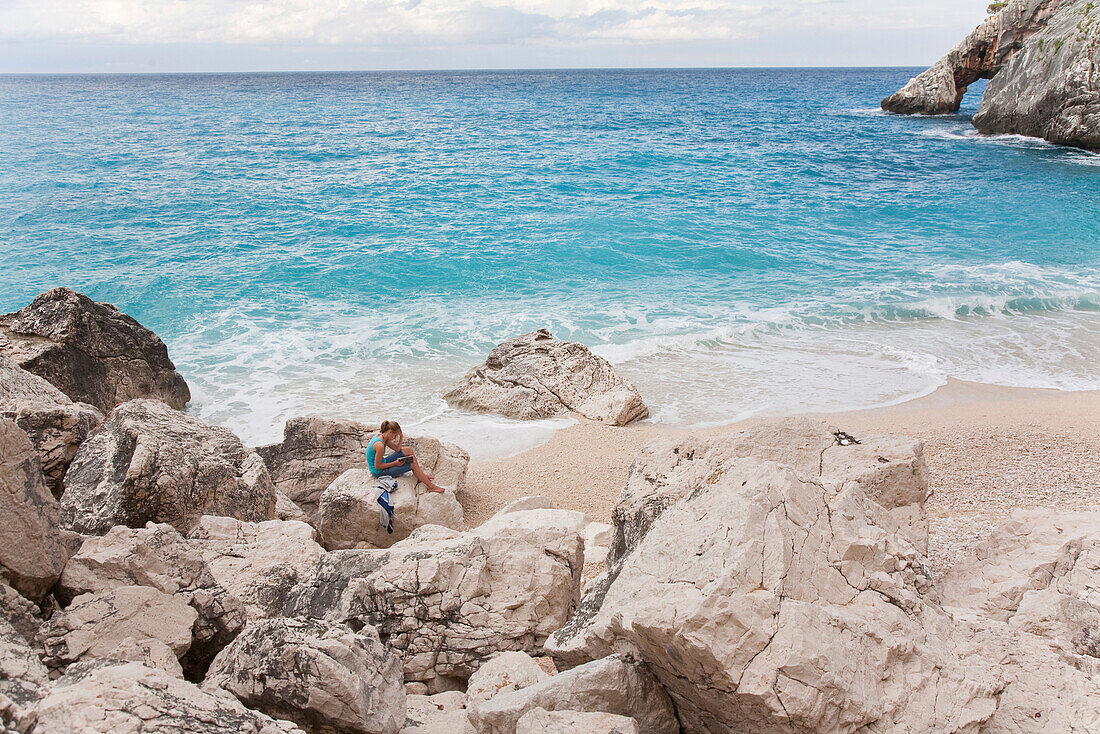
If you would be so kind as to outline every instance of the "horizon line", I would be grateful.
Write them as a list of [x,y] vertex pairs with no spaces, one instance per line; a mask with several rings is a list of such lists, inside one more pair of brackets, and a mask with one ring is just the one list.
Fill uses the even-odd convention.
[[774,70],[792,71],[859,70],[897,70],[927,68],[927,65],[830,65],[826,66],[784,65],[746,65],[740,66],[583,66],[511,67],[457,67],[453,68],[433,67],[422,68],[330,69],[307,70],[303,69],[291,69],[192,71],[184,70],[162,71],[0,71],[1,77],[27,76],[172,76],[176,75],[209,76],[250,74],[254,75],[325,74],[443,73],[511,72],[516,73],[574,71],[747,71]]

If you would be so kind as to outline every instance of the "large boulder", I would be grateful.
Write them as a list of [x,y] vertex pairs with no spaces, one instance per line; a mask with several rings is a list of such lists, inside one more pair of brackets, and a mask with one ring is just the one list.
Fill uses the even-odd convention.
[[721,481],[727,463],[738,458],[754,457],[787,466],[799,477],[838,491],[846,486],[861,489],[881,506],[893,525],[903,530],[922,552],[927,549],[927,527],[923,515],[923,505],[928,496],[928,480],[921,441],[900,437],[856,437],[829,424],[811,419],[766,420],[719,439],[707,440],[696,436],[660,438],[643,449],[629,471],[627,484],[611,513],[615,527],[608,561],[617,562],[642,540],[660,514],[701,487]]
[[[468,698],[468,717],[479,734],[516,734],[518,721],[531,710],[601,712],[633,717],[641,730],[651,734],[678,734],[680,728],[669,697],[643,664],[618,656],[610,656],[543,679],[529,685],[503,687],[487,700]],[[479,670],[471,679],[471,686],[480,686],[478,679],[483,673]],[[488,675],[493,678],[496,672],[489,670]]]
[[972,124],[983,133],[1012,133],[1044,138],[1050,142],[1100,151],[1100,83],[1094,70],[1100,62],[1100,8],[1088,0],[1064,1],[1048,3],[1058,8],[1038,32],[1024,42],[1019,50],[990,81]]
[[649,411],[634,385],[620,377],[606,360],[594,354],[583,344],[556,339],[545,328],[503,341],[491,351],[485,362],[467,373],[463,380],[445,392],[444,399],[453,407],[483,413],[495,413],[518,419],[538,419],[572,413],[615,426],[621,426],[647,416]]
[[[798,469],[757,458],[739,458],[737,448],[701,447],[686,441],[670,474],[638,458],[635,472],[653,479],[654,492],[673,499],[634,540],[586,596],[573,620],[547,642],[546,650],[569,665],[623,651],[640,657],[672,696],[684,731],[714,734],[877,730],[918,732],[973,731],[994,712],[999,681],[993,665],[960,658],[958,634],[949,616],[937,607],[922,552],[889,517],[887,508],[868,498],[861,485],[867,475],[860,470],[850,482],[833,475],[827,487],[811,468]],[[879,486],[881,498],[899,494]]]
[[334,481],[323,493],[316,517],[323,545],[328,550],[360,548],[385,548],[408,537],[413,530],[424,525],[436,525],[456,530],[466,530],[463,509],[454,492],[436,493],[430,492],[409,475],[399,478],[397,489],[389,494],[394,507],[393,534],[380,525],[379,506],[373,493],[378,481],[367,469],[349,469]]
[[356,632],[344,625],[301,619],[271,619],[253,623],[230,645],[221,652],[212,665],[203,687],[222,688],[232,693],[248,707],[276,717],[293,721],[309,731],[329,731],[344,734],[396,734],[405,722],[406,696],[403,685],[400,659],[381,643],[375,630],[367,625]]
[[148,522],[167,522],[183,532],[191,530],[202,515],[223,515],[247,521],[261,521],[275,517],[276,494],[262,459],[227,429],[207,425],[156,400],[134,400],[119,406],[82,444],[65,477],[65,490],[61,505],[62,526],[85,534],[102,535],[118,524],[141,528]]
[[60,669],[81,659],[107,657],[128,639],[140,644],[145,641],[155,641],[168,647],[177,658],[184,656],[191,644],[193,626],[197,618],[197,612],[182,598],[166,594],[154,588],[139,586],[123,586],[102,593],[79,595],[64,612],[55,615],[41,627],[37,639],[44,652],[44,661],[51,669]]
[[[317,524],[322,493],[339,477],[350,469],[367,469],[366,447],[377,432],[377,427],[346,420],[310,416],[290,419],[285,425],[283,442],[256,448],[266,464],[273,482],[277,489],[298,506]],[[415,452],[422,468],[441,485],[458,492],[463,488],[470,455],[457,446],[426,437],[415,437],[406,439],[406,444]],[[402,480],[403,485],[416,483],[409,475]]]
[[0,352],[24,369],[46,379],[73,400],[90,404],[106,414],[117,405],[136,398],[156,398],[175,408],[182,408],[190,399],[189,389],[169,358],[165,345],[156,335],[110,304],[96,302],[67,288],[56,288],[40,295],[20,311],[0,317]]
[[201,678],[213,657],[240,632],[245,623],[245,609],[242,602],[218,584],[199,551],[170,525],[149,523],[145,528],[135,529],[119,525],[103,536],[94,536],[88,539],[66,565],[55,593],[65,604],[81,594],[98,593],[125,586],[147,586],[168,594],[179,596],[195,610],[197,615],[192,631],[192,644],[182,662],[190,679]]
[[992,78],[1021,49],[1028,38],[1043,31],[1052,17],[1061,10],[1074,4],[1075,0],[1012,0],[1004,8],[992,15],[930,68],[908,82],[905,87],[882,101],[881,106],[886,111],[905,114],[942,115],[957,111],[969,85],[981,78]]
[[37,720],[36,734],[177,734],[182,731],[191,734],[305,734],[302,730],[289,722],[275,720],[261,713],[249,710],[228,693],[204,691],[195,685],[139,663],[110,660],[99,660],[73,665],[63,677],[54,682],[32,711]]
[[3,520],[0,524],[0,579],[34,601],[40,601],[56,582],[65,564],[67,553],[59,535],[59,510],[57,502],[46,486],[39,457],[26,433],[10,420],[0,418],[0,509],[3,513]]
[[498,651],[515,650],[538,652],[548,636],[570,617],[579,596],[583,540],[577,532],[503,525],[490,529],[462,533],[435,526],[420,527],[409,538],[385,550],[347,550],[325,554],[288,598],[287,615],[320,618],[349,624],[353,628],[373,624],[383,640],[403,656],[405,679],[425,682],[433,692],[459,687],[482,663]]
[[26,432],[39,455],[47,485],[56,498],[61,495],[64,475],[79,446],[104,417],[94,406],[75,402],[47,381],[19,367],[0,354],[0,417],[10,419]]
[[13,626],[0,616],[0,699],[6,698],[18,706],[23,707],[34,702],[49,681],[48,671],[28,641]]
[[188,537],[188,544],[198,550],[218,585],[243,602],[248,620],[282,616],[291,590],[298,584],[308,579],[325,552],[315,539],[315,530],[307,524],[296,521],[267,521],[259,523],[241,522],[230,517],[202,517]]

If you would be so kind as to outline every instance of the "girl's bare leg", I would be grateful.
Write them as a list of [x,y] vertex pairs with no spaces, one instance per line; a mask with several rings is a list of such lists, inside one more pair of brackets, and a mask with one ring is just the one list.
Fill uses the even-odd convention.
[[418,481],[426,485],[430,492],[441,493],[445,492],[445,489],[435,484],[432,478],[425,473],[419,463],[418,459],[414,457],[412,461],[412,472]]

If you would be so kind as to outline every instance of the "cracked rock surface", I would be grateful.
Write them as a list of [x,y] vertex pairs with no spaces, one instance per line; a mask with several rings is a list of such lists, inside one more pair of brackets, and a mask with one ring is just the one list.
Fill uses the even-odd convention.
[[168,647],[177,659],[185,654],[191,645],[192,629],[197,617],[195,610],[182,598],[166,594],[154,588],[141,586],[122,586],[100,593],[77,596],[64,612],[55,615],[41,627],[36,640],[43,650],[43,660],[50,669],[60,669],[81,659],[108,657],[128,639],[139,645],[146,641],[155,641]]
[[66,561],[67,552],[60,539],[58,503],[48,489],[43,475],[39,456],[26,433],[11,420],[0,418],[0,507],[3,511],[3,519],[0,523],[0,579],[30,599],[39,603],[58,579]]
[[149,523],[145,528],[137,529],[117,526],[105,535],[88,538],[66,566],[55,593],[65,603],[82,594],[97,593],[124,586],[146,586],[181,598],[195,610],[198,616],[192,629],[192,644],[182,662],[190,678],[200,678],[215,655],[238,634],[245,624],[245,609],[243,603],[218,584],[199,551],[170,525]]
[[398,479],[398,488],[389,494],[395,510],[392,535],[379,525],[379,507],[372,492],[378,481],[367,469],[350,469],[337,478],[323,493],[317,515],[317,525],[324,547],[328,550],[359,548],[386,548],[408,537],[413,530],[424,525],[435,525],[461,531],[466,529],[462,507],[454,492],[436,493],[430,492],[409,475]]
[[16,705],[22,707],[32,703],[36,700],[41,690],[50,681],[48,672],[29,642],[12,625],[0,616],[0,698],[5,697]]
[[169,358],[166,346],[156,335],[110,304],[96,302],[67,288],[56,288],[40,295],[20,311],[0,317],[0,352],[22,368],[47,380],[74,401],[90,404],[103,413],[108,413],[117,405],[136,398],[156,398],[175,408],[183,408],[190,399],[189,389]]
[[188,537],[188,544],[198,551],[217,584],[243,603],[247,619],[254,620],[282,616],[291,590],[298,584],[310,578],[325,552],[315,539],[315,530],[303,522],[274,520],[257,523],[244,522],[226,517],[204,516]]
[[814,473],[812,457],[834,450],[809,441],[790,460],[799,469],[756,458],[740,458],[736,447],[703,447],[688,442],[673,461],[658,450],[655,467],[640,458],[635,471],[652,479],[662,495],[675,498],[585,597],[575,618],[549,641],[546,650],[569,665],[624,651],[641,657],[672,696],[685,733],[798,732],[875,730],[923,732],[974,731],[995,710],[999,680],[992,664],[961,659],[951,618],[938,608],[922,554],[882,506],[867,497],[859,470],[852,481],[803,477]]
[[98,660],[74,665],[47,689],[46,694],[32,709],[37,721],[36,733],[48,734],[178,734],[185,732],[193,734],[306,734],[290,722],[273,719],[261,713],[249,710],[227,692],[207,692],[193,684],[136,662]]
[[[275,487],[301,508],[316,526],[320,523],[319,513],[322,494],[338,478],[350,469],[367,469],[366,448],[378,427],[347,420],[309,416],[290,419],[285,425],[283,442],[256,448],[265,462]],[[460,492],[464,485],[470,455],[457,446],[426,437],[406,438],[406,443],[416,454],[424,470],[442,486]],[[415,480],[409,474],[398,481],[402,489],[414,487]],[[418,486],[418,492],[423,493],[426,488]]]
[[366,626],[356,632],[343,624],[301,619],[271,619],[252,623],[236,640],[219,654],[212,665],[203,687],[222,688],[232,693],[246,706],[276,717],[293,721],[309,731],[329,731],[344,734],[396,734],[405,722],[406,701],[400,659],[381,643],[373,628]]
[[405,680],[426,682],[432,692],[457,687],[496,652],[508,650],[539,651],[548,635],[566,622],[578,600],[584,541],[578,532],[550,528],[534,529],[501,523],[493,528],[462,533],[435,526],[425,526],[387,550],[346,550],[325,554],[289,595],[285,614],[347,623],[354,629],[367,625],[375,626],[382,640],[403,656]]
[[88,535],[102,535],[117,525],[142,528],[147,522],[169,523],[182,532],[188,532],[203,514],[228,516],[252,522],[274,518],[276,495],[263,461],[227,429],[207,425],[156,400],[133,400],[120,406],[83,442],[66,475],[61,507],[62,526]]
[[91,405],[76,403],[47,381],[19,367],[0,354],[0,416],[14,421],[28,436],[39,455],[45,480],[55,497],[61,496],[64,475],[79,446],[103,418],[102,413]]
[[640,730],[652,734],[676,734],[681,730],[669,697],[644,664],[619,655],[615,655],[585,664],[553,676],[547,675],[525,686],[522,679],[503,686],[499,668],[492,667],[492,662],[471,678],[471,687],[497,689],[491,697],[467,696],[468,718],[479,734],[516,734],[518,722],[529,712],[539,708],[551,711],[598,712],[614,714],[635,719]]
[[491,351],[485,362],[467,373],[463,380],[446,392],[443,397],[453,407],[483,413],[497,413],[511,418],[531,420],[573,413],[612,425],[621,426],[648,416],[649,411],[634,385],[619,376],[605,359],[593,354],[586,345],[556,339],[545,328],[503,341]]
[[1100,7],[1087,0],[1049,3],[1058,10],[1043,24],[1042,28],[1024,41],[1019,49],[990,81],[973,122],[976,128],[983,133],[1011,133],[1043,138],[1051,142],[1100,151],[1100,75],[1097,70],[1100,60]]

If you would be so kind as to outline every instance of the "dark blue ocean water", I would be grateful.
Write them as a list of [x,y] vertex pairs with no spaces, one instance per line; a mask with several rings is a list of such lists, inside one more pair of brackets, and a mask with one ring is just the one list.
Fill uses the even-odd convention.
[[981,138],[968,125],[981,89],[971,92],[960,115],[920,119],[883,115],[876,105],[917,70],[726,70],[0,77],[0,311],[14,310],[50,286],[65,284],[118,305],[161,334],[196,395],[191,410],[256,442],[276,436],[287,415],[321,411],[375,419],[385,414],[456,437],[474,433],[499,449],[531,433],[446,411],[437,393],[506,336],[542,326],[592,345],[638,383],[660,421],[693,424],[730,421],[751,413],[877,405],[929,391],[949,376],[998,383],[1069,388],[1100,387],[1100,157],[1016,137]]

